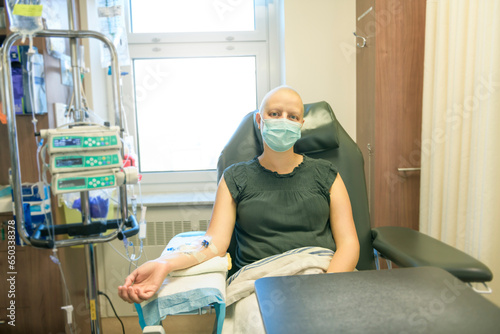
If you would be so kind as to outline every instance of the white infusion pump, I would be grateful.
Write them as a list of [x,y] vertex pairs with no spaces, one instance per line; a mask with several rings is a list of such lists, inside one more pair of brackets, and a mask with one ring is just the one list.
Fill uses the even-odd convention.
[[49,167],[51,174],[69,172],[74,172],[79,171],[121,167],[123,162],[122,161],[121,153],[119,149],[113,150],[81,152],[68,153],[52,154],[50,157],[50,162]]
[[40,132],[42,139],[47,140],[47,150],[49,154],[75,152],[89,151],[113,149],[119,149],[122,147],[120,135],[120,128],[117,126],[108,127],[98,126],[80,126],[64,129],[53,129],[41,130]]
[[136,167],[129,167],[121,169],[117,168],[105,169],[93,171],[89,171],[74,173],[62,173],[53,175],[51,190],[54,195],[71,192],[89,191],[120,186],[124,184],[136,184],[138,181],[138,171]]

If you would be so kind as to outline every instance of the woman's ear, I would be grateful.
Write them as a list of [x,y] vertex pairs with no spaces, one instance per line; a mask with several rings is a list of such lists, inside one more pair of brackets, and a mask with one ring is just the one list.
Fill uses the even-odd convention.
[[261,127],[260,129],[261,120],[261,116],[260,112],[257,112],[256,115],[256,122],[260,131]]

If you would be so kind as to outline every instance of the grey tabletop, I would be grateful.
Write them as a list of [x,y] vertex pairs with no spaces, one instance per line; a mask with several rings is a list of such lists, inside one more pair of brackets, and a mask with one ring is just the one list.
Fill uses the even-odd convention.
[[284,333],[434,333],[500,333],[500,308],[472,290],[470,287],[442,269],[429,267],[421,267],[375,271],[365,271],[345,273],[261,278],[255,282],[256,293],[267,334]]

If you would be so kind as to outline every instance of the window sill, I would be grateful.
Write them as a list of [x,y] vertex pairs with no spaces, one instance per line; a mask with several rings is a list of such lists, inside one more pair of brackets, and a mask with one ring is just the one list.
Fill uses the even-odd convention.
[[[167,194],[163,193],[155,194],[150,194],[142,195],[142,201],[143,205],[150,207],[157,207],[180,206],[213,206],[215,199],[215,193],[209,192],[202,193],[175,193]],[[137,198],[139,204],[141,199]]]

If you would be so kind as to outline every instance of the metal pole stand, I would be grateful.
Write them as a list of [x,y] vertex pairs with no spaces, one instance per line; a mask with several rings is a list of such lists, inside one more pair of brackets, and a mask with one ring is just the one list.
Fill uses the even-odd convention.
[[[25,227],[26,219],[23,209],[22,184],[19,157],[19,151],[14,104],[14,98],[10,59],[10,50],[16,40],[22,37],[19,33],[11,33],[5,40],[3,46],[0,50],[0,58],[2,62],[2,80],[4,84],[1,91],[3,106],[7,116],[7,123],[11,163],[13,198],[18,234],[23,243],[29,246],[49,249],[79,245],[85,245],[85,249],[87,273],[88,298],[90,307],[91,333],[96,334],[100,333],[100,320],[98,296],[96,260],[94,245],[98,243],[108,242],[117,238],[131,237],[139,232],[139,227],[134,215],[128,216],[127,197],[127,184],[136,183],[126,169],[119,167],[119,172],[124,175],[121,183],[115,183],[115,187],[119,187],[121,217],[119,219],[107,220],[100,222],[92,222],[90,214],[89,195],[89,190],[81,192],[82,223],[59,225],[54,225],[49,222],[41,223],[32,234],[28,233]],[[76,50],[77,41],[82,38],[95,38],[106,44],[110,51],[112,62],[113,93],[115,117],[115,123],[119,130],[119,138],[123,139],[123,126],[121,98],[120,73],[116,48],[110,40],[102,34],[94,31],[54,30],[43,30],[33,34],[33,37],[57,37],[70,39],[75,95],[75,115],[80,114],[81,118],[84,113],[81,107],[80,74]],[[71,238],[57,240],[56,235],[64,235],[71,236]],[[122,145],[120,153],[123,158],[124,148]],[[54,232],[53,238],[47,238],[51,232]],[[103,234],[108,230],[114,230],[108,234]],[[59,175],[53,174],[53,181]],[[54,186],[50,189],[54,192]]]

